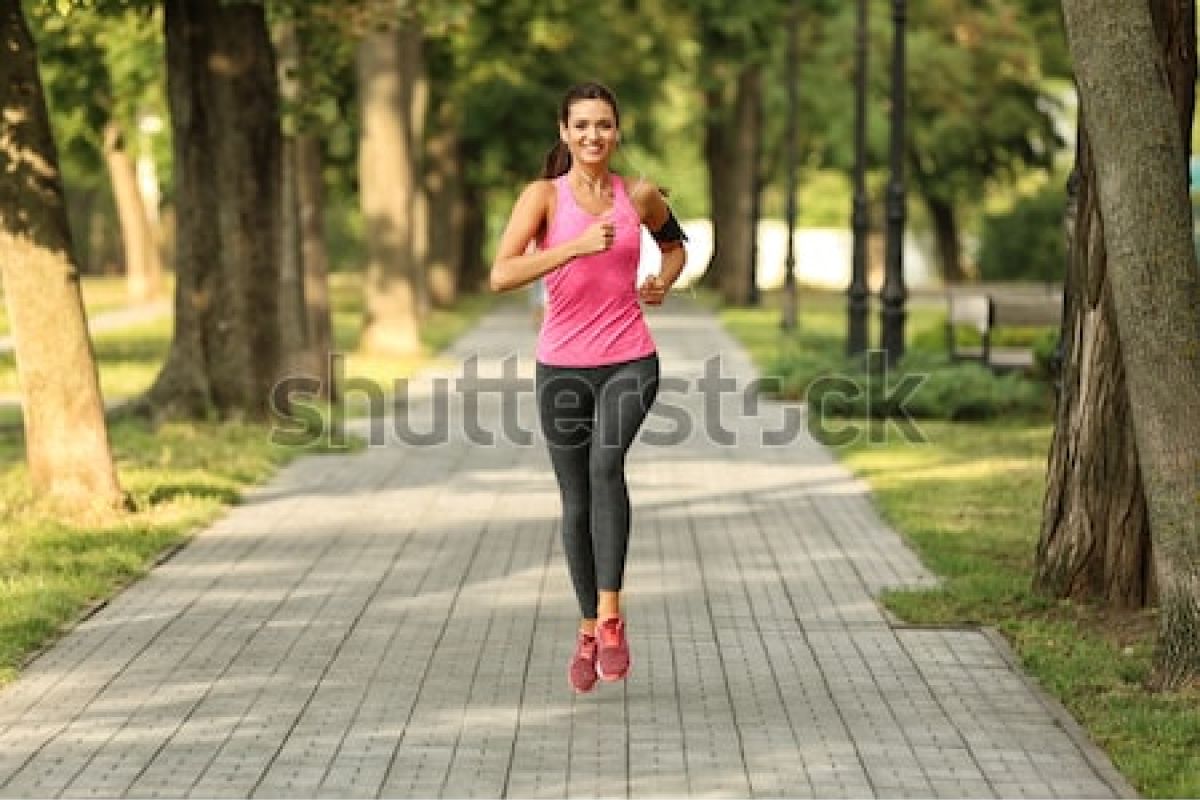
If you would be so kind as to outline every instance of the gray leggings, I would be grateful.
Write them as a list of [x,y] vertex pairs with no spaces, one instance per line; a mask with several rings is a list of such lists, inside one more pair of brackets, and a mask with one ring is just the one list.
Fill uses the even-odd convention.
[[557,367],[538,363],[536,370],[537,400],[541,424],[561,494],[563,516],[562,541],[582,616],[589,620],[597,617],[598,591],[621,590],[631,523],[631,510],[624,470],[625,456],[656,397],[659,380],[659,358],[654,354],[634,361],[596,367]]

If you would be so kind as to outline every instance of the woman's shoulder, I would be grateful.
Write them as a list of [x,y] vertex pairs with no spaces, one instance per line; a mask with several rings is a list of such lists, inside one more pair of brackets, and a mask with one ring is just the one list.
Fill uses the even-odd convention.
[[622,177],[627,196],[643,220],[650,216],[656,216],[656,212],[661,205],[665,204],[665,192],[659,185],[644,176],[630,177]]

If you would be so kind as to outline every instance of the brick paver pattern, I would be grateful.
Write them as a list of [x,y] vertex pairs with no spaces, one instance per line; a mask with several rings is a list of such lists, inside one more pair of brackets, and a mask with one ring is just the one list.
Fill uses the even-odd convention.
[[[626,580],[628,629],[634,662],[630,680],[575,697],[565,681],[577,616],[558,537],[558,496],[536,421],[531,393],[533,332],[519,305],[500,306],[412,385],[395,414],[355,428],[382,440],[358,453],[312,456],[299,460],[45,652],[0,697],[0,795],[8,797],[592,797],[695,796],[722,797],[1110,797],[1128,790],[1111,766],[1012,666],[993,638],[978,631],[918,629],[895,625],[876,600],[882,588],[932,585],[934,579],[876,513],[864,487],[806,434],[795,406],[744,404],[755,373],[746,356],[707,313],[675,298],[651,316],[663,360],[664,388],[628,463],[635,518]],[[735,390],[705,396],[698,386],[715,356]],[[412,445],[412,435],[436,431],[434,415],[448,422],[446,442]],[[475,362],[485,391],[475,393],[459,382]],[[790,429],[788,444],[763,444],[764,433]]]

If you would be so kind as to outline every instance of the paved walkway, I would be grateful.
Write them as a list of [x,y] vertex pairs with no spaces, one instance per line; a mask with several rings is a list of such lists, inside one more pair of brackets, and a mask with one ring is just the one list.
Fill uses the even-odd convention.
[[[997,640],[981,632],[906,628],[893,624],[873,599],[883,587],[929,585],[933,579],[874,512],[863,486],[797,430],[787,445],[762,445],[763,432],[794,429],[793,410],[769,403],[747,411],[738,391],[704,397],[696,382],[716,366],[741,389],[754,376],[747,358],[707,315],[680,301],[653,316],[665,367],[664,393],[629,464],[636,518],[626,586],[634,669],[627,684],[602,684],[594,695],[573,697],[564,679],[576,619],[556,531],[557,495],[542,446],[518,441],[535,426],[529,391],[531,333],[523,307],[502,308],[461,341],[442,369],[415,383],[397,417],[358,429],[392,441],[360,453],[300,459],[140,582],[84,622],[0,695],[0,796],[399,797],[707,796],[711,797],[1032,796],[1110,797],[1130,791],[1104,758],[1015,670]],[[438,432],[429,412],[444,404],[448,433],[442,444],[398,445],[396,437]],[[475,362],[483,379],[478,392],[453,390]],[[738,446],[718,444],[722,428]]]
[[[88,327],[91,335],[125,328],[156,320],[171,313],[172,303],[168,298],[148,303],[123,307],[89,316]],[[13,351],[15,344],[12,335],[2,335],[0,339],[0,354],[6,354]]]

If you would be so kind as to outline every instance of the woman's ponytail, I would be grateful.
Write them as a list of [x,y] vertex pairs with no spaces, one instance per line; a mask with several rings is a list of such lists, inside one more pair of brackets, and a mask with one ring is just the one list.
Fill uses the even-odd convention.
[[560,140],[546,155],[543,168],[542,179],[554,179],[568,172],[571,165],[571,157],[569,149],[565,143]]

